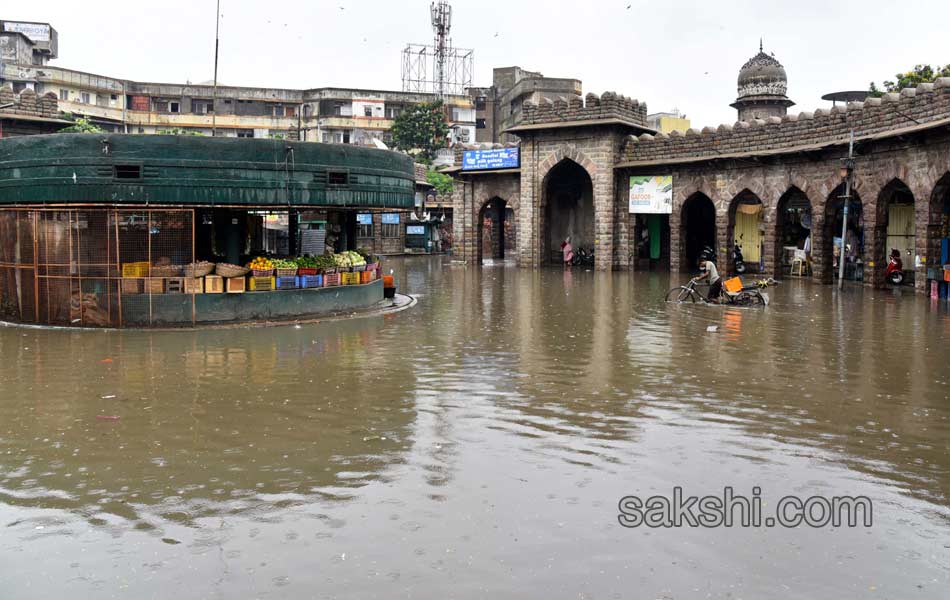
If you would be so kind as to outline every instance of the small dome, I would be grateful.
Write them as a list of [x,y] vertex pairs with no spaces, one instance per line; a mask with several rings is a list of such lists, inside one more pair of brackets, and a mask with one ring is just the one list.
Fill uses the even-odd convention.
[[760,52],[746,62],[740,70],[738,77],[738,97],[765,95],[778,95],[785,96],[787,92],[787,76],[784,68],[774,57],[764,52],[760,43]]

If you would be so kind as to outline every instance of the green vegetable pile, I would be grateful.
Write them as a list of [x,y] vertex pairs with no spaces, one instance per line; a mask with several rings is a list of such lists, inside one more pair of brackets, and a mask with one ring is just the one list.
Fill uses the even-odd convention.
[[281,269],[294,269],[299,266],[295,259],[272,259],[272,263],[274,268]]
[[350,267],[363,265],[367,264],[365,258],[358,253],[353,251],[342,252],[333,256],[336,266],[341,267]]

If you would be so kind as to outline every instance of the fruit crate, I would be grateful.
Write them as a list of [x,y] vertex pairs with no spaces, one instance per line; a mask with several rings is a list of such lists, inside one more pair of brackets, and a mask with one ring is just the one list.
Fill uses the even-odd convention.
[[234,277],[225,279],[225,291],[228,293],[244,293],[246,289],[246,279],[243,277]]
[[278,276],[276,278],[275,289],[281,290],[296,289],[297,287],[297,276],[284,277]]
[[140,294],[144,293],[144,281],[140,278],[123,278],[120,284],[121,294],[126,295]]
[[297,273],[298,276],[314,276],[318,274],[317,271],[319,270],[316,268],[298,268]]
[[360,284],[366,284],[372,282],[375,278],[375,271],[366,271],[359,273],[360,279]]
[[186,277],[184,280],[184,294],[204,294],[204,286],[205,280],[202,278]]
[[270,276],[260,277],[253,276],[248,278],[248,291],[271,291],[275,289],[275,278]]
[[316,288],[323,287],[323,275],[298,275],[297,280],[298,288]]
[[204,277],[204,293],[211,294],[219,294],[224,292],[224,280],[221,276],[215,275],[208,275]]
[[325,274],[323,279],[324,283],[324,287],[339,286],[341,283],[341,274],[337,273],[333,273],[331,274]]
[[122,277],[125,278],[148,277],[149,273],[150,263],[147,261],[140,261],[142,262],[122,263]]
[[297,274],[297,268],[279,268],[275,269],[277,277],[282,278],[294,278]]
[[349,272],[351,273],[341,273],[341,285],[354,285],[359,284],[360,273]]
[[165,279],[158,277],[149,277],[143,279],[145,286],[145,293],[154,295],[159,294],[163,294],[165,290],[164,287]]
[[252,269],[251,272],[252,276],[257,278],[272,277],[274,269]]
[[185,279],[180,277],[173,277],[171,278],[166,278],[165,285],[165,293],[170,294],[182,294],[185,290]]

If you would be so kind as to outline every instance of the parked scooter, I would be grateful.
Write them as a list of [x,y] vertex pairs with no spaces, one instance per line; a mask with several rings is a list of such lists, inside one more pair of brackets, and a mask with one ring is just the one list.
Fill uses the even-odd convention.
[[746,268],[740,245],[738,240],[734,240],[733,257],[734,269],[737,274],[741,274],[745,272]]
[[900,252],[896,249],[892,249],[888,264],[885,273],[885,280],[894,285],[902,285],[904,281],[904,277],[902,261],[900,257]]

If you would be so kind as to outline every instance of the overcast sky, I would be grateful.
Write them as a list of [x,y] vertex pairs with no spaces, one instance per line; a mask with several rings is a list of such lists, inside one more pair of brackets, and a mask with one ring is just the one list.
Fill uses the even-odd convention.
[[[660,2],[597,0],[575,1],[455,0],[452,36],[456,46],[475,49],[475,86],[490,86],[492,67],[516,65],[548,75],[582,79],[584,92],[614,91],[647,102],[650,113],[679,107],[698,126],[735,122],[737,113],[728,106],[736,97],[736,76],[741,65],[758,51],[759,37],[788,71],[792,113],[828,105],[819,96],[832,90],[865,89],[871,80],[881,81],[917,63],[949,63],[950,47],[945,28],[950,21],[950,1],[803,1],[778,3],[774,0]],[[220,81],[233,85],[300,88],[333,86],[399,90],[401,86],[400,52],[407,42],[430,42],[429,0],[333,0],[221,0]],[[5,3],[0,19],[46,21],[59,31],[59,66],[142,81],[193,82],[212,79],[215,0],[172,3],[106,0],[45,0],[34,3]]]

